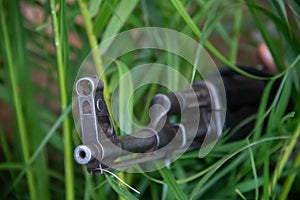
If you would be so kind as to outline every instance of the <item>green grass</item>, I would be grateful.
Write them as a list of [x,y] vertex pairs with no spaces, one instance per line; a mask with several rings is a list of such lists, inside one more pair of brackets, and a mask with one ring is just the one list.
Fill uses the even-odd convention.
[[[158,1],[81,0],[70,2],[52,0],[48,2],[0,0],[0,96],[1,106],[0,137],[0,199],[144,199],[279,199],[296,198],[300,193],[300,179],[299,175],[300,159],[299,137],[300,83],[300,6],[297,0],[280,1],[230,0],[180,0]],[[280,74],[269,78],[269,84],[262,96],[258,114],[247,119],[237,127],[225,133],[232,134],[245,123],[255,120],[255,127],[250,135],[241,141],[225,142],[226,136],[220,140],[209,154],[203,159],[198,159],[198,152],[190,152],[169,166],[158,171],[138,174],[117,173],[124,181],[138,190],[140,194],[135,193],[109,174],[91,177],[82,166],[75,163],[73,157],[73,150],[80,142],[71,114],[72,87],[78,70],[85,57],[103,40],[122,31],[134,28],[156,26],[170,28],[188,35],[203,45],[219,66],[228,66],[249,77],[259,79],[264,78],[246,74],[235,65],[256,65],[255,48],[261,40],[268,45]],[[105,97],[109,101],[112,89],[118,78],[136,65],[156,61],[172,66],[191,80],[196,80],[198,75],[181,59],[169,53],[158,54],[141,51],[138,60],[133,53],[125,55],[104,73],[103,79],[106,86]],[[156,85],[141,87],[130,104],[129,115],[142,125],[148,121],[147,107],[153,95],[164,90]],[[122,102],[122,98],[132,91],[132,82],[120,86],[120,109],[125,112],[125,106]],[[275,97],[268,107],[271,86],[281,78]],[[118,116],[129,131],[133,128],[121,111]],[[101,57],[93,56],[99,73],[103,72]],[[168,82],[179,88],[180,84],[179,79],[168,76]],[[287,112],[289,98],[295,100],[292,109]],[[76,45],[69,41],[73,35],[77,35]],[[33,15],[37,10],[44,14],[28,18],[29,14]],[[76,20],[80,16],[84,24],[78,24]],[[253,34],[260,35],[260,40],[254,39]],[[149,76],[157,77],[155,72],[149,72]],[[96,50],[95,56],[102,52]],[[249,55],[241,54],[248,51]]]

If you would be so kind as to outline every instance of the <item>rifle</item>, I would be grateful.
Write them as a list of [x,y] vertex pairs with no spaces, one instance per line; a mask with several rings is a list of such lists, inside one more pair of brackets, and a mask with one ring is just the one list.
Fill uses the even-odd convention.
[[[214,80],[213,74],[208,80],[199,80],[185,90],[166,94],[156,94],[153,98],[149,109],[151,121],[146,127],[135,133],[119,136],[116,133],[103,94],[104,86],[102,81],[97,77],[85,77],[78,80],[75,85],[75,90],[77,95],[81,134],[82,145],[76,147],[74,151],[74,157],[77,163],[86,165],[87,169],[90,174],[103,174],[107,170],[127,168],[131,166],[144,166],[157,160],[166,161],[173,159],[186,152],[195,150],[215,142],[221,137],[224,129],[232,128],[238,124],[244,119],[256,113],[263,92],[269,80],[258,80],[250,78],[240,74],[229,68],[225,68],[220,72],[225,89],[227,102],[219,93],[218,88],[220,83]],[[237,140],[245,137],[253,129],[253,124],[249,123],[232,136],[229,140]],[[244,71],[257,76],[270,77],[271,75],[264,71],[249,67],[239,67]],[[171,119],[171,116],[176,116],[181,119],[179,123]]]

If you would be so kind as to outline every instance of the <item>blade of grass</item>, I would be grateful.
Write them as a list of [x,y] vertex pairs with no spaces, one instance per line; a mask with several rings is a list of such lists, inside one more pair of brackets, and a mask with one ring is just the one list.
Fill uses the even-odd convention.
[[[256,79],[267,79],[265,78],[259,77],[248,73],[242,70],[236,66],[221,54],[209,41],[206,41],[205,43],[205,47],[215,55],[222,63],[240,73],[248,77]],[[202,37],[202,33],[198,28],[189,15],[185,10],[184,6],[182,4],[179,0],[170,0],[173,5],[182,17],[186,22],[198,39]]]
[[[248,154],[247,152],[243,152],[242,154],[238,156],[224,168],[217,173],[216,172],[218,168],[218,167],[213,169],[206,174],[198,183],[197,185],[192,192],[190,199],[198,199],[215,183],[221,178],[225,176],[225,175],[229,173],[245,160],[247,158]],[[211,175],[216,174],[213,176]],[[202,185],[201,186],[201,187],[198,186]],[[196,189],[197,187],[197,191]]]
[[[34,89],[34,84],[32,81],[28,81],[29,77],[31,77],[31,73],[33,69],[32,65],[29,64],[29,55],[26,46],[27,38],[23,36],[25,35],[26,31],[23,27],[24,26],[23,17],[21,14],[21,10],[19,6],[13,6],[10,12],[15,13],[12,19],[14,26],[13,26],[15,31],[12,35],[13,38],[15,38],[16,48],[15,54],[17,55],[15,61],[19,75],[18,77],[19,79],[20,89],[24,95],[26,93],[26,98],[22,97],[22,104],[24,108],[25,119],[26,127],[28,131],[28,137],[31,142],[31,150],[36,148],[39,145],[44,133],[42,130],[41,124],[38,115],[32,112],[33,110],[37,109],[37,102],[35,98]],[[44,200],[50,200],[49,179],[47,174],[48,166],[47,159],[47,155],[44,149],[32,166],[34,173],[36,184],[37,197],[43,197]]]
[[[262,98],[260,102],[259,109],[258,107],[257,119],[255,123],[254,133],[253,136],[253,140],[256,141],[257,141],[257,139],[261,137],[261,135],[263,128],[263,122],[269,112],[266,112],[267,105],[269,98],[270,93],[272,88],[275,81],[275,79],[272,79],[267,85],[264,91]],[[270,107],[269,110],[273,108],[271,107]]]
[[[294,133],[293,137],[294,139],[289,142],[284,148],[284,152],[283,153],[279,158],[276,166],[274,175],[270,186],[272,191],[273,190],[274,190],[278,180],[279,179],[288,160],[292,152],[295,147],[297,141],[300,135],[300,126],[298,126],[296,131]],[[283,197],[288,194],[286,193],[288,192],[284,191],[284,192],[285,193],[280,196]]]
[[242,194],[240,190],[236,188],[235,190],[238,195],[244,200],[248,199]]
[[[267,135],[275,134],[274,133],[274,129],[279,125],[282,118],[284,114],[291,95],[292,83],[288,72],[285,77],[287,77],[284,82],[284,86],[277,103],[274,109],[271,113],[268,124]],[[269,185],[269,192],[273,192],[274,189],[285,165],[290,154],[292,150],[292,149],[288,148],[283,155],[279,158],[276,166],[274,175],[272,181]],[[292,148],[295,144],[294,143],[293,145],[291,141]]]
[[233,34],[231,44],[230,46],[229,59],[232,63],[236,63],[237,61],[238,44],[241,25],[242,19],[242,8],[237,8],[234,13],[233,30]]
[[94,17],[97,13],[97,11],[101,5],[103,1],[104,0],[90,0],[89,3],[89,12],[91,15],[91,17]]
[[[297,38],[296,33],[290,31],[289,28],[290,24],[286,24],[286,23],[282,18],[277,16],[273,12],[266,9],[257,5],[251,4],[247,5],[253,8],[253,9],[257,11],[261,14],[266,16],[276,26],[278,30],[278,34],[280,34],[284,40],[286,40],[287,41],[283,42],[283,47],[287,48],[286,51],[282,52],[281,53],[285,54],[289,61],[292,61],[299,53],[299,47],[298,49],[299,44],[299,40],[295,39]],[[277,40],[273,38],[272,39],[271,34],[267,33],[267,37],[269,37],[269,40],[272,41]],[[279,45],[275,43],[272,45],[277,46]],[[280,53],[280,49],[278,49],[278,53]],[[279,58],[283,60],[283,57]]]
[[[258,189],[259,185],[257,175],[257,170],[256,170],[254,158],[252,149],[253,148],[249,147],[249,151],[251,163],[253,174],[254,179],[255,191],[255,199],[257,200],[259,197],[259,191]],[[248,138],[247,141],[248,145],[250,144]]]
[[298,1],[294,0],[288,0],[288,3],[291,10],[292,10],[295,17],[295,18],[296,23],[299,29],[300,26],[300,3]]
[[285,113],[287,107],[290,100],[292,89],[292,84],[291,73],[294,73],[291,71],[286,74],[286,81],[282,82],[284,83],[284,86],[282,92],[274,110],[274,114],[275,115],[271,116],[272,120],[272,122],[276,122],[276,124],[280,124],[280,122]]
[[[12,49],[15,56],[14,63],[16,67],[16,71],[18,72],[19,91],[23,94],[22,97],[22,106],[24,109],[24,115],[26,127],[28,131],[28,138],[30,142],[30,150],[35,148],[40,142],[41,138],[45,132],[43,132],[39,122],[40,120],[38,117],[37,112],[31,112],[37,109],[37,103],[33,92],[34,88],[34,85],[30,80],[32,70],[32,66],[29,62],[28,55],[28,50],[25,45],[26,42],[28,42],[28,37],[24,37],[26,34],[26,29],[24,29],[24,19],[20,10],[20,6],[17,6],[8,4],[7,13],[12,13],[13,17],[9,17],[10,24],[9,28],[11,32],[10,36],[11,38],[13,48]],[[47,173],[48,168],[47,163],[47,156],[44,151],[39,157],[31,168],[34,174],[36,187],[35,189],[37,197],[43,196],[43,199],[50,199],[49,192],[49,181]],[[15,153],[19,152],[17,147]],[[15,178],[13,176],[13,181]]]
[[101,78],[104,84],[104,98],[107,104],[108,110],[111,115],[111,111],[110,100],[109,94],[106,88],[108,86],[106,77],[104,73],[103,64],[101,56],[101,52],[99,48],[98,47],[98,42],[96,37],[93,32],[93,27],[90,14],[87,8],[86,3],[84,0],[78,0],[78,2],[80,9],[85,25],[86,32],[88,37],[90,46],[92,50],[92,54],[94,62],[96,69],[96,71]]
[[[94,197],[98,197],[103,196],[103,200],[109,199],[111,197],[108,195],[104,195],[102,194],[107,194],[109,192],[108,187],[105,187],[109,185],[109,184],[105,176],[100,176],[100,177],[93,181],[94,182],[93,195]],[[103,187],[101,186],[102,184],[103,186]]]
[[[3,5],[4,5],[3,1],[0,1],[0,6],[1,24],[3,35],[4,43],[6,51],[6,55],[7,63],[9,71],[10,82],[11,84],[15,109],[18,126],[20,138],[21,140],[21,146],[23,154],[24,163],[26,164],[28,162],[30,154],[29,149],[29,145],[27,135],[26,127],[24,119],[24,114],[22,110],[21,98],[18,92],[18,86],[17,75],[15,71],[15,66],[12,54],[11,46],[7,28],[7,25],[5,17],[5,13],[3,9]],[[30,193],[31,199],[35,200],[37,199],[37,195],[35,190],[35,186],[34,175],[32,169],[29,169],[26,173],[29,191]]]
[[[133,83],[132,76],[127,73],[129,71],[128,67],[124,63],[120,61],[116,61],[118,69],[119,75],[119,89],[118,87],[119,93],[119,112],[118,110],[119,116],[119,122],[120,128],[124,129],[119,132],[122,136],[122,132],[127,134],[132,133],[132,128],[133,110],[133,106],[134,102],[130,100],[130,95],[134,94],[133,93]],[[122,76],[126,73],[128,78],[126,79],[122,78]],[[123,100],[125,99],[126,101]]]
[[61,182],[64,182],[64,176],[59,173],[57,173],[57,172],[52,170],[48,170],[48,172],[47,172],[49,176],[50,177],[55,179]]
[[[278,103],[279,98],[283,90],[284,84],[288,76],[287,73],[295,68],[300,59],[300,54],[289,67],[283,72],[273,77],[265,88],[263,96],[261,100],[260,106],[259,106],[257,118],[254,130],[254,134],[253,138],[255,142],[260,136],[262,131],[263,126],[263,122],[266,117],[274,108]],[[282,76],[284,76],[281,81],[280,86],[279,86],[274,99],[267,111],[265,111],[273,85],[277,79],[281,77]]]
[[157,186],[157,184],[153,183],[151,183],[150,188],[151,199],[155,200],[159,200],[160,198],[159,199],[159,194]]
[[114,12],[114,14],[113,16],[108,23],[108,24],[103,34],[102,40],[104,40],[119,32],[118,31],[122,28],[122,27],[125,23],[128,17],[133,10],[136,6],[139,1],[137,0],[133,0],[129,1],[120,1]]
[[[284,200],[288,198],[288,195],[291,189],[295,179],[297,175],[297,173],[292,173],[294,174],[289,175],[286,179],[283,185],[281,193],[279,197],[280,200]],[[300,125],[299,123],[295,132],[294,131],[293,139],[288,145],[288,151],[291,149],[293,149],[296,143],[299,138],[300,134]],[[293,165],[294,168],[298,168],[300,165],[300,151],[298,151],[298,154],[297,154],[295,159]]]
[[[212,197],[218,199],[228,195],[230,196],[234,195],[234,191],[233,188],[238,188],[241,192],[245,193],[249,193],[250,191],[254,191],[255,187],[256,187],[252,180],[248,181],[251,176],[251,171],[253,171],[252,168],[249,168],[249,163],[247,158],[244,163],[244,166],[239,165],[238,168],[238,173],[236,170],[232,170],[228,175],[216,183],[216,184],[227,179],[228,177],[232,177],[230,182],[226,181],[227,184],[223,185],[221,189]],[[280,143],[276,143],[276,145],[271,147],[270,152],[271,155],[276,152],[282,147],[282,143],[278,142]],[[254,160],[256,160],[256,164],[257,168],[261,167],[265,159],[265,157],[263,156],[259,156]],[[223,159],[224,153],[226,154],[225,155],[232,151],[232,149],[240,149],[233,146],[231,149],[225,152],[219,157]],[[263,184],[263,177],[258,178],[259,186],[260,188]],[[255,151],[259,146],[252,146],[255,147]],[[238,187],[241,185],[243,187]],[[245,140],[244,139],[244,143],[245,145]],[[243,147],[246,145],[241,146]]]
[[[224,142],[228,140],[232,136],[238,132],[236,131],[238,131],[245,126],[253,121],[257,118],[257,115],[252,115],[248,117],[243,120],[237,125],[226,133],[223,133],[224,136],[221,137],[223,137],[222,141],[224,141]],[[251,133],[247,136],[247,138],[250,137]]]
[[276,0],[274,1],[269,1],[273,8],[272,10],[274,10],[280,17],[280,18],[284,19],[284,21],[288,28],[289,33],[292,34],[291,28],[290,25],[287,14],[287,11],[286,10],[284,1],[280,0]]
[[158,170],[163,179],[165,183],[166,184],[167,184],[171,194],[174,198],[179,199],[187,199],[186,195],[184,193],[177,183],[174,177],[170,171],[170,170],[164,167],[164,168]]
[[3,170],[21,170],[23,168],[23,164],[15,163],[7,162],[5,163],[1,163],[0,166],[0,171]]
[[128,200],[137,200],[137,198],[126,189],[117,182],[112,178],[108,175],[105,175],[106,179],[109,183],[110,185],[114,190],[114,191],[125,199]]
[[36,160],[38,156],[45,147],[48,142],[51,138],[55,132],[59,127],[63,121],[70,112],[72,107],[70,104],[66,109],[62,111],[62,113],[55,123],[49,131],[41,142],[39,146],[34,152],[34,153],[30,158],[22,170],[17,177],[13,184],[15,187],[19,183],[22,177],[30,168],[30,167],[35,160]]
[[198,15],[195,19],[192,20],[194,21],[200,21],[200,20],[205,18],[207,14],[207,13],[210,9],[212,5],[213,7],[214,2],[212,1],[197,1],[197,5],[198,3],[201,9],[199,10],[200,11],[195,14]]
[[89,176],[91,175],[87,173],[86,168],[87,167],[83,167],[83,172],[85,177],[85,181],[84,196],[84,200],[88,200],[93,198],[91,197],[93,193],[92,190],[92,176]]
[[[221,2],[222,1],[216,0],[218,1],[214,1],[214,2],[210,8],[210,12],[207,14],[207,18],[205,23],[203,29],[200,39],[199,43],[200,45],[198,49],[196,54],[199,55],[202,49],[201,47],[207,42],[209,37],[211,33],[215,27],[215,25],[217,22],[222,16],[222,14],[216,14],[217,9],[219,6]],[[194,68],[191,75],[191,82],[194,82],[195,77],[197,69],[195,68]],[[194,66],[197,66],[198,63],[196,62],[199,62],[198,56],[196,56]],[[224,10],[223,13],[225,13]]]
[[[132,76],[127,74],[128,79],[124,79],[123,75],[127,73],[129,70],[125,63],[124,63],[120,61],[116,61],[116,62],[118,69],[119,83],[118,81],[119,87],[119,106],[118,104],[119,110],[118,109],[119,116],[119,125],[120,129],[119,133],[120,135],[129,134],[133,132],[132,128],[133,112],[133,106],[134,102],[130,100],[130,96],[133,95],[133,83]],[[125,175],[123,172],[119,172],[118,175],[121,179],[121,180],[125,180]],[[128,183],[129,185],[131,184],[130,179],[126,179]]]
[[[162,187],[162,192],[160,196],[162,197],[160,197],[161,199],[162,200],[168,200],[167,197],[168,199],[168,185],[167,184],[163,184]],[[170,199],[171,197],[171,200],[175,199],[175,197],[171,196],[172,197],[169,196]]]
[[5,160],[9,162],[12,162],[12,157],[11,152],[9,148],[8,142],[6,138],[2,127],[0,123],[0,137],[1,151],[3,152]]
[[93,31],[94,35],[98,35],[102,32],[104,27],[109,19],[109,18],[114,11],[115,8],[118,2],[118,0],[112,0],[108,1],[103,1],[102,4],[99,9],[100,9],[96,17],[94,22]]
[[[228,14],[229,10],[231,10],[234,8],[239,6],[239,4],[231,4],[224,7],[223,6],[221,11],[218,10],[218,8],[221,3],[221,1],[214,1],[214,2],[213,6],[209,9],[207,20],[203,28],[201,37],[200,38],[199,44],[202,46],[207,42],[210,35],[220,22],[223,17],[227,14]],[[232,48],[231,48],[236,54],[237,49],[235,49],[233,48],[237,48],[237,41],[235,45],[234,40],[238,40],[238,36],[237,38],[233,38],[231,41],[233,49]],[[194,69],[193,72],[192,77],[192,81],[194,80],[196,69]],[[240,10],[240,8],[239,8],[236,10]],[[231,63],[235,63],[235,60],[234,62]]]
[[[283,140],[290,139],[290,137],[282,136],[278,136],[280,137],[273,137],[262,139],[258,141],[250,143],[250,144],[245,146],[245,147],[240,148],[232,153],[225,156],[220,160],[214,164],[213,168],[202,178],[194,188],[190,195],[189,199],[192,199],[196,197],[201,190],[200,189],[204,186],[202,185],[207,184],[207,182],[217,170],[229,160],[238,154],[246,150],[250,147],[266,142],[268,142],[276,140]],[[219,178],[218,176],[217,178]],[[214,181],[216,181],[215,179]],[[230,165],[229,166],[230,168]]]
[[[221,2],[220,0],[216,0],[212,5],[209,10],[211,11],[208,14],[207,12],[207,17],[205,21],[206,21],[204,25],[202,30],[202,34],[199,41],[200,45],[206,44],[205,43],[208,39],[211,33],[215,27],[215,24],[220,20],[218,19],[222,18],[223,14],[220,14],[220,12],[217,13],[218,7],[220,6]],[[224,12],[224,11],[225,10],[221,11]]]
[[223,41],[229,46],[231,43],[231,38],[230,38],[228,33],[227,33],[225,29],[221,23],[218,23],[216,26],[216,30],[219,34]]
[[[91,16],[89,12],[85,1],[81,0],[78,0],[78,2],[81,12],[83,19],[85,23],[85,27],[89,41],[90,46],[93,51],[93,56],[97,71],[99,74],[100,76],[104,71],[102,61],[100,56],[101,54],[100,49],[95,47],[99,46],[98,45],[98,42],[96,37],[93,33],[92,25]],[[107,82],[105,76],[103,77],[101,77],[103,82],[104,82],[104,85],[107,85]]]
[[[60,93],[61,99],[61,107],[62,111],[66,109],[68,105],[67,91],[66,84],[67,84],[66,79],[66,75],[65,71],[67,66],[64,66],[65,62],[64,47],[63,45],[67,45],[67,40],[63,41],[60,34],[64,30],[60,30],[57,17],[56,3],[55,0],[50,0],[50,6],[51,10],[53,27],[56,52],[58,70],[59,82]],[[71,137],[70,122],[68,117],[65,117],[63,123],[64,148],[65,182],[66,191],[65,195],[66,199],[70,200],[74,199],[74,188],[73,165],[73,159],[72,146]],[[65,9],[62,8],[65,7],[65,2],[61,2],[60,5],[61,11]],[[64,26],[67,27],[66,23]]]
[[250,191],[254,189],[256,189],[256,187],[259,187],[263,185],[263,179],[261,178],[256,179],[258,180],[251,179],[253,180],[249,180],[239,183],[240,184],[236,185],[236,189],[237,187],[240,191],[245,193]]
[[259,28],[261,34],[269,49],[271,53],[275,63],[277,67],[281,70],[283,70],[282,56],[280,56],[278,50],[272,40],[263,20],[261,20],[261,18],[257,12],[257,6],[253,6],[255,5],[255,2],[252,0],[245,0],[258,28]]
[[100,184],[93,188],[93,190],[96,190],[102,187],[102,185],[103,187],[105,183],[106,185],[107,181],[105,178],[105,180],[100,183]]
[[[282,80],[273,102],[272,107],[274,106],[274,107],[271,112],[268,121],[266,132],[266,136],[270,136],[274,134],[274,130],[275,132],[278,127],[278,124],[280,124],[280,119],[281,119],[285,109],[285,106],[287,106],[287,100],[290,96],[290,92],[291,86],[291,82],[289,79],[289,72],[291,71],[288,71]],[[272,191],[268,184],[270,179],[270,171],[269,167],[270,163],[270,157],[268,149],[270,148],[271,144],[269,143],[264,146],[261,150],[263,152],[267,155],[265,160],[264,167],[264,182],[267,184],[264,184],[263,189],[263,197],[265,198],[269,198]],[[282,103],[284,105],[279,105]],[[288,95],[283,95],[283,94],[287,94]]]

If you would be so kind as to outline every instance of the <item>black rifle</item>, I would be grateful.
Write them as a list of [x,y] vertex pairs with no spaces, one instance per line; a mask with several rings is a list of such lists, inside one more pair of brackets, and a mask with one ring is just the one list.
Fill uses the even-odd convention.
[[[158,94],[153,97],[150,107],[159,105],[158,109],[153,110],[150,125],[135,133],[121,136],[117,136],[114,129],[103,95],[104,86],[102,82],[99,78],[91,77],[82,78],[76,82],[75,90],[77,94],[78,99],[82,145],[78,146],[74,152],[75,160],[80,164],[85,164],[89,173],[94,174],[102,174],[105,170],[122,168],[137,164],[142,165],[151,161],[158,160],[166,160],[170,159],[174,156],[179,155],[185,152],[200,148],[204,142],[207,144],[217,140],[221,135],[225,120],[225,128],[232,128],[247,117],[256,113],[264,89],[268,82],[267,80],[258,80],[247,77],[236,72],[229,68],[225,68],[220,71],[225,88],[227,103],[224,105],[223,97],[218,94],[218,82],[214,82],[214,76],[212,75],[210,80],[205,81],[201,80],[195,83],[189,88],[183,91],[166,94]],[[252,130],[253,124],[249,123],[232,136],[229,140],[235,140],[243,138]],[[254,75],[266,77],[270,76],[268,73],[248,67],[240,67],[245,71]],[[168,116],[175,116],[182,118],[181,123],[175,123],[170,121]],[[226,107],[226,117],[220,112]],[[197,112],[195,117],[195,110],[200,111]]]

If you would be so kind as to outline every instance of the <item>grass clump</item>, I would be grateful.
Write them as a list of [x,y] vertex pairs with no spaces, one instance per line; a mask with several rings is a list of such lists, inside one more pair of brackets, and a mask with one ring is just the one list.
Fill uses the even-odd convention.
[[[0,0],[0,15],[1,19],[0,38],[0,101],[1,105],[0,138],[0,177],[1,187],[0,198],[12,199],[97,199],[138,198],[165,199],[280,199],[295,198],[300,192],[299,166],[300,162],[299,140],[300,128],[299,122],[300,82],[300,47],[299,33],[300,21],[300,6],[297,0],[279,1],[230,0],[148,1],[144,0],[120,1],[116,0],[62,1],[18,1]],[[233,142],[225,142],[226,135],[205,158],[199,160],[197,152],[188,153],[168,167],[155,172],[139,174],[120,173],[121,177],[141,193],[137,194],[126,188],[110,175],[90,177],[84,168],[74,163],[73,148],[81,143],[70,115],[72,88],[78,70],[85,57],[102,41],[117,33],[134,28],[153,26],[169,28],[183,33],[193,38],[205,47],[218,66],[228,66],[249,77],[256,78],[236,67],[236,65],[256,65],[255,48],[261,42],[267,43],[279,74],[272,77],[262,97],[257,115],[244,121],[255,120],[255,128],[247,138]],[[116,67],[109,69],[104,84],[110,88],[120,76],[140,63],[149,63],[153,57],[145,51],[139,59],[129,54],[124,56]],[[144,104],[149,105],[152,96],[161,91],[160,87],[150,86],[142,89],[131,106],[132,117],[142,124],[147,122],[147,111]],[[170,65],[188,77],[194,77],[193,71],[187,67],[182,67],[183,61],[169,54],[162,54],[159,60]],[[280,78],[280,83],[274,99],[268,107],[268,100],[272,85]],[[291,108],[287,107],[291,98],[295,104]],[[101,66],[102,59],[96,58],[97,65]],[[109,89],[105,97],[109,100]],[[174,84],[180,84],[174,78]],[[234,132],[236,128],[228,131]]]

